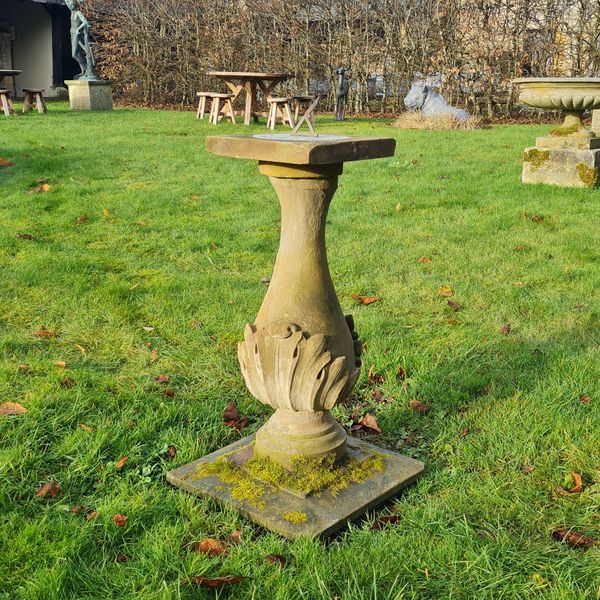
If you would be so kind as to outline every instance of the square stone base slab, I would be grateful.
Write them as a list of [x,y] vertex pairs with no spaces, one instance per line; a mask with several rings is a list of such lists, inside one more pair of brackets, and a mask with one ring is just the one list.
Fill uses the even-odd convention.
[[594,149],[545,148],[536,146],[525,149],[523,157],[522,183],[540,183],[564,187],[583,188],[593,188],[600,183],[599,179],[600,165],[600,150]]
[[[306,496],[270,486],[258,480],[254,480],[264,488],[261,507],[231,497],[231,484],[225,483],[216,476],[208,476],[197,480],[191,477],[201,464],[214,462],[225,455],[242,450],[254,442],[253,434],[197,460],[167,472],[167,480],[172,484],[198,496],[208,496],[237,510],[256,523],[287,538],[310,538],[331,534],[368,510],[383,502],[416,480],[424,470],[424,464],[418,461],[354,438],[348,438],[348,454],[357,456],[376,453],[386,457],[386,468],[383,473],[375,471],[371,478],[364,482],[351,484],[334,496],[327,490]],[[302,512],[308,517],[304,523],[293,523],[283,518],[283,513]]]
[[76,80],[68,80],[64,82],[69,92],[70,107],[72,110],[85,111],[94,111],[113,110],[112,87],[112,82],[105,80],[96,81]]

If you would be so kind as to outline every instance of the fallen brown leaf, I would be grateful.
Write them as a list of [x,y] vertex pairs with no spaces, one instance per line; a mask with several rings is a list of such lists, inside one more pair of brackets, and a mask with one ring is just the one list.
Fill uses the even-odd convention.
[[237,407],[233,401],[228,401],[223,413],[223,419],[224,423],[227,427],[231,427],[240,430],[244,428],[248,423],[248,417],[244,416],[241,416]]
[[418,260],[419,263],[423,263],[425,264],[432,263],[432,259],[428,257],[424,256],[421,256]]
[[368,378],[371,385],[383,384],[384,383],[384,379],[382,375],[381,374],[374,371],[375,365],[372,365],[369,370],[368,373]]
[[508,335],[511,331],[511,325],[509,324],[504,324],[500,327],[499,332],[504,335]]
[[532,216],[531,214],[530,220],[533,222],[541,222],[545,219],[544,215],[537,214],[533,214]]
[[159,374],[159,375],[155,377],[155,381],[162,384],[168,383],[170,380],[168,375],[164,374]]
[[287,561],[286,560],[282,555],[278,555],[270,554],[266,556],[265,557],[265,562],[269,563],[270,564],[277,564],[281,567],[285,566]]
[[14,163],[8,159],[4,158],[5,157],[0,157],[0,167],[10,167],[14,166],[15,163]]
[[411,399],[409,402],[409,406],[414,410],[419,413],[424,414],[428,413],[430,409],[430,406],[420,401],[415,399]]
[[58,367],[62,369],[66,368],[66,362],[64,361],[56,361],[55,364]]
[[122,514],[118,513],[120,514],[115,514],[113,517],[113,521],[116,526],[119,527],[123,527],[126,525],[127,519],[128,518],[126,515]]
[[592,400],[591,396],[590,396],[586,394],[582,394],[579,399],[582,403],[586,405],[590,404]]
[[242,532],[241,530],[237,530],[233,532],[228,536],[228,541],[232,544],[239,544],[241,541],[242,536]]
[[363,416],[360,422],[362,426],[375,431],[380,434],[382,431],[375,417],[371,414],[367,414]]
[[69,512],[73,514],[80,514],[83,510],[84,507],[81,505],[76,505],[72,506]]
[[158,358],[158,351],[155,349],[153,349],[150,353],[150,361],[155,363]]
[[5,402],[0,405],[0,415],[20,415],[24,414],[28,412],[28,410],[20,404],[15,402]]
[[444,285],[440,286],[438,290],[438,294],[444,297],[450,297],[453,295],[453,291],[450,285],[444,284]]
[[103,215],[103,216],[109,220],[109,221],[113,221],[114,219],[113,215],[112,215],[108,209],[104,208],[102,209]]
[[20,373],[28,374],[32,372],[30,365],[23,363],[24,364],[19,364],[17,368]]
[[18,238],[23,239],[31,241],[35,240],[34,236],[30,234],[24,233],[20,233],[20,232],[16,234],[17,239]]
[[172,388],[166,388],[164,391],[164,395],[170,398],[173,398],[175,395],[175,390]]
[[100,513],[96,511],[92,510],[86,514],[85,519],[89,521],[93,520],[100,516]]
[[213,556],[225,555],[227,554],[225,545],[220,541],[213,538],[206,538],[202,540],[193,544],[193,548],[196,552]]
[[390,515],[388,516],[383,516],[376,519],[372,525],[370,529],[377,531],[381,530],[385,525],[392,524],[397,524],[400,520],[400,515]]
[[573,494],[577,493],[581,493],[583,490],[582,476],[576,472],[572,472],[573,484],[567,491]]
[[91,427],[84,423],[80,423],[79,426],[79,428],[89,433],[94,432],[95,430],[95,428]]
[[47,179],[43,179],[38,181],[36,186],[33,187],[26,192],[29,194],[33,194],[46,193],[50,191],[51,187]]
[[459,311],[461,309],[461,305],[457,302],[453,300],[449,300],[448,299],[447,304],[451,309],[455,311]]
[[469,433],[469,428],[465,427],[459,432],[459,435],[461,438],[465,438]]
[[86,355],[87,352],[85,348],[82,346],[78,344],[74,344],[74,346],[82,355]]
[[129,561],[130,559],[128,556],[123,553],[117,553],[117,554],[115,557],[115,561],[118,563],[123,563]]
[[60,383],[61,387],[68,389],[73,388],[76,384],[75,380],[70,377],[66,377],[62,379]]
[[88,221],[89,219],[88,215],[84,214],[83,214],[79,216],[78,216],[75,221],[76,224],[80,224]]
[[233,428],[239,431],[247,426],[249,420],[247,416],[242,416],[239,420],[235,421],[231,420],[229,421],[224,421],[225,426]]
[[576,531],[570,530],[564,527],[560,527],[552,532],[553,539],[557,541],[563,541],[571,547],[585,549],[593,546],[596,544],[596,540],[581,533]]
[[40,486],[36,492],[36,497],[41,498],[48,496],[54,498],[60,493],[61,489],[59,485],[54,482],[49,482]]
[[122,469],[129,459],[128,455],[123,455],[115,464],[115,469],[118,470]]
[[360,304],[365,305],[369,305],[375,302],[383,300],[380,298],[382,297],[372,296],[364,296],[352,294],[351,297],[359,302]]
[[397,375],[396,376],[398,380],[402,382],[406,380],[406,371],[404,367],[400,366],[399,366],[397,371]]
[[47,330],[39,330],[35,332],[34,333],[35,336],[41,339],[45,338],[56,337],[56,332]]
[[234,584],[239,582],[244,578],[241,576],[233,576],[228,576],[211,578],[203,576],[196,576],[192,578],[192,582],[201,585],[205,587],[214,588],[221,587],[221,586]]
[[523,464],[521,467],[521,469],[522,473],[527,475],[532,473],[533,472],[535,468],[531,465],[527,464]]
[[461,322],[456,319],[452,318],[448,318],[446,322],[449,325],[455,326],[461,324],[459,323]]
[[176,457],[177,451],[176,447],[172,445],[169,445],[167,449],[166,453],[169,459],[173,459]]

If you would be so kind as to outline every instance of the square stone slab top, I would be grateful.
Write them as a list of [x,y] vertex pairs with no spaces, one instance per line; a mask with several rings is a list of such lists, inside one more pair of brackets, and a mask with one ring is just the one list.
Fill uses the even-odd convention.
[[[213,463],[229,454],[228,460],[240,466],[252,456],[254,435],[242,439],[204,457],[168,472],[167,479],[170,483],[198,496],[207,496],[238,510],[244,515],[261,526],[290,539],[309,538],[331,534],[368,510],[380,504],[416,480],[424,470],[423,463],[354,438],[348,438],[348,454],[358,459],[379,454],[385,458],[385,472],[375,471],[365,482],[351,484],[334,495],[326,489],[320,492],[307,495],[287,489],[277,488],[248,476],[250,495],[247,491],[244,499],[239,499],[241,494],[232,495],[237,484],[222,481],[217,474],[193,476],[203,464]],[[253,500],[251,490],[256,488],[260,493]]]
[[206,151],[224,156],[285,164],[302,165],[318,165],[337,164],[345,162],[393,156],[395,149],[396,141],[392,138],[361,137],[334,135],[320,135],[316,136],[288,134],[259,134],[255,135],[237,135],[207,136],[206,141]]

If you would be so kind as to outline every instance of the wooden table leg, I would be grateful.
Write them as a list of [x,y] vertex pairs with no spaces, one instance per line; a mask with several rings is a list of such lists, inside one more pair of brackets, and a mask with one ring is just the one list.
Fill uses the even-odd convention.
[[245,108],[244,117],[244,125],[249,125],[251,120],[256,103],[256,82],[252,80],[248,80],[245,82],[246,96]]

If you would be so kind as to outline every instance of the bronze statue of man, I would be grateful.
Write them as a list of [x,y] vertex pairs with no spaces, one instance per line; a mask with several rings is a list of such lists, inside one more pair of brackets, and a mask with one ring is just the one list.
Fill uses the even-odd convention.
[[80,74],[74,76],[74,80],[98,80],[100,79],[96,71],[96,63],[89,34],[89,22],[81,10],[81,5],[84,0],[64,0],[71,13],[71,26],[70,30],[72,51],[72,56],[79,65],[81,70]]

